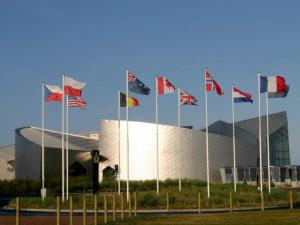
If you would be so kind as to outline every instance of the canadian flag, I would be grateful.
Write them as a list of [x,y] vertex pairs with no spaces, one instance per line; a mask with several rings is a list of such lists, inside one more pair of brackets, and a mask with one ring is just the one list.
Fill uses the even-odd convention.
[[165,78],[167,77],[159,76],[155,79],[157,79],[157,93],[158,95],[162,94],[166,94],[175,92],[175,88],[176,89],[174,85]]
[[76,80],[73,78],[66,76],[64,78],[64,92],[66,95],[70,95],[78,97],[82,96],[81,95],[81,91],[85,86],[86,84],[87,83]]

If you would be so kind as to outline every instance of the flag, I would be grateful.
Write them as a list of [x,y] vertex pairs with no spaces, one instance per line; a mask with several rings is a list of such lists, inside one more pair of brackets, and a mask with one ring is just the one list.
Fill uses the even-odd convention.
[[132,72],[128,72],[128,81],[129,91],[132,92],[144,95],[149,95],[150,93],[150,89],[135,76]]
[[46,102],[50,102],[55,101],[60,102],[62,101],[63,91],[59,86],[48,85],[44,85],[45,95],[44,101]]
[[73,78],[66,76],[64,78],[64,93],[67,95],[75,96],[80,97],[81,95],[82,89],[85,87],[86,83],[81,81],[76,80]]
[[158,95],[161,94],[166,94],[175,92],[175,86],[170,82],[165,78],[167,77],[159,76],[155,79],[157,79],[157,89]]
[[209,91],[215,90],[217,94],[221,96],[222,95],[224,94],[220,86],[212,77],[208,70],[205,70],[205,88],[206,92],[211,92]]
[[196,98],[187,92],[180,89],[179,90],[180,99],[179,102],[180,100],[180,105],[197,105],[198,100],[196,99],[198,98]]
[[252,103],[253,101],[252,99],[252,95],[248,93],[244,92],[240,90],[235,87],[233,87],[232,90],[232,96],[234,100],[235,103],[244,102],[250,102]]
[[[127,99],[128,101],[128,107],[135,107],[139,106],[139,103],[137,99],[130,96],[129,95]],[[125,94],[121,92],[120,93],[120,107],[126,107],[126,94]]]
[[219,85],[214,79],[213,81],[213,85],[214,89],[217,93],[219,96],[223,95],[224,93],[220,86]]
[[286,87],[285,79],[281,76],[261,76],[260,79],[260,93],[266,93],[264,92],[271,93],[279,93],[283,92],[285,93],[287,88]]
[[213,90],[213,81],[212,77],[207,69],[206,71],[205,69],[205,82],[206,92],[209,92]]
[[268,98],[282,98],[286,97],[289,91],[289,85],[286,85],[286,91],[285,92],[275,93],[268,93]]
[[77,96],[70,96],[68,100],[68,107],[78,107],[84,109],[85,109],[87,105],[86,101],[85,101],[81,98]]

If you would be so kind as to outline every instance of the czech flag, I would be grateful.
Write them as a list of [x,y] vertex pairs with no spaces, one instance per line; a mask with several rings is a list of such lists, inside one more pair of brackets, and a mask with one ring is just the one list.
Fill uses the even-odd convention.
[[235,87],[233,87],[232,90],[232,95],[234,102],[234,103],[247,102],[251,102],[251,103],[253,102],[252,97],[252,95],[248,93],[244,92],[240,90]]
[[52,101],[61,102],[62,100],[63,92],[61,88],[58,86],[48,85],[44,85],[45,95],[44,101],[47,102],[54,102]]
[[261,76],[260,79],[260,93],[266,93],[264,92],[271,93],[283,93],[287,92],[286,82],[285,81],[284,77],[280,76]]
[[73,78],[66,76],[64,78],[64,92],[67,96],[68,95],[79,97],[81,96],[81,92],[84,87],[85,87],[86,84],[87,83],[76,80]]

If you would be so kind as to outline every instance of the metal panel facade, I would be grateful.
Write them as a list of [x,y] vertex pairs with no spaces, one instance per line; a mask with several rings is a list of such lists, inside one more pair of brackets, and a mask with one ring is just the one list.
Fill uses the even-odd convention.
[[[159,153],[159,174],[160,180],[171,179],[178,179],[179,149],[179,135],[181,131],[181,174],[182,178],[206,180],[206,162],[205,139],[205,132],[195,130],[160,124],[158,127]],[[141,122],[129,121],[129,180],[143,180],[156,179],[156,124]],[[118,121],[110,120],[103,120],[100,124],[99,146],[100,154],[108,158],[108,161],[100,166],[100,174],[105,167],[109,166],[113,168],[119,161],[119,136],[120,138],[120,176],[122,180],[126,180],[127,178],[126,129],[126,121],[120,121],[120,134],[119,129]],[[213,181],[221,181],[220,170],[221,167],[232,166],[232,138],[216,134],[209,133],[210,175]],[[237,164],[252,166],[256,166],[257,154],[257,146],[251,143],[248,143],[242,140],[237,140]]]

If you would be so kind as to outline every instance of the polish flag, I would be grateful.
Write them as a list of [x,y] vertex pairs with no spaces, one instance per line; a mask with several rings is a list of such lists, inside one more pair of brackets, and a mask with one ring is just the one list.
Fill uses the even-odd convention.
[[62,101],[62,97],[63,93],[62,89],[58,86],[50,85],[44,85],[45,95],[44,101],[47,102],[54,102],[52,101],[60,102]]
[[165,78],[167,77],[159,76],[155,79],[157,79],[157,93],[158,95],[163,94],[167,94],[175,92],[175,86],[170,82]]
[[81,95],[81,90],[85,87],[86,83],[84,82],[79,81],[67,76],[65,76],[64,81],[64,92],[66,95],[70,95],[80,97]]

